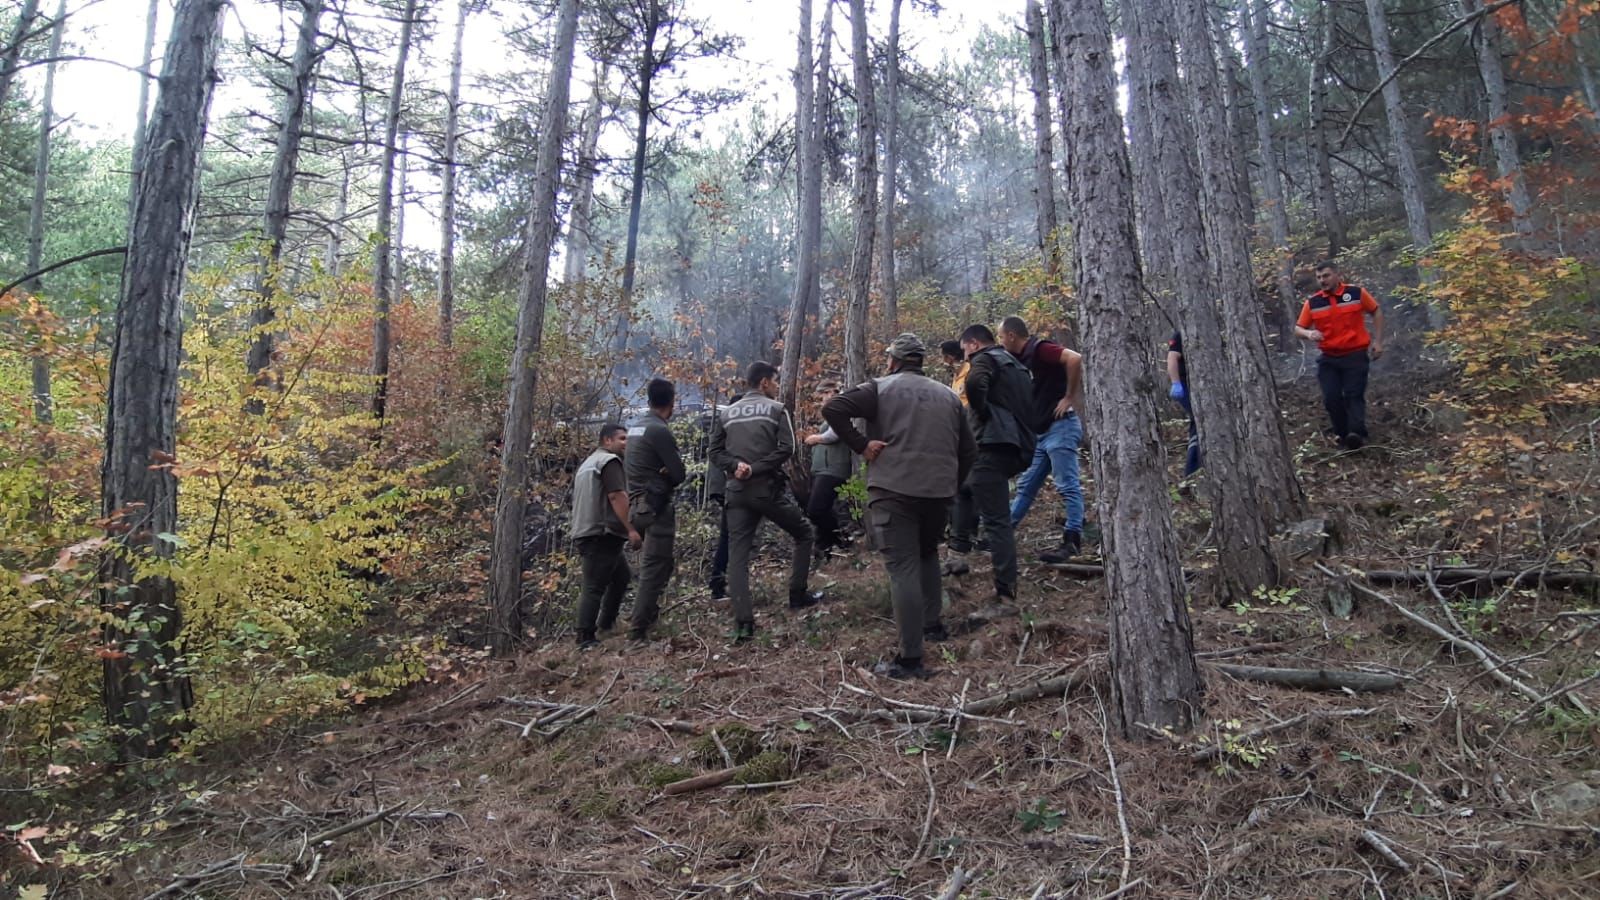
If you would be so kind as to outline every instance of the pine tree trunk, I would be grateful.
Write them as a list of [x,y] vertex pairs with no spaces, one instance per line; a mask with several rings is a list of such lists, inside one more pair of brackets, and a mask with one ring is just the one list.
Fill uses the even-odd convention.
[[557,189],[560,182],[561,151],[567,123],[570,82],[579,11],[579,0],[561,0],[553,43],[551,70],[539,132],[540,138],[520,288],[517,338],[510,368],[508,406],[504,426],[490,566],[489,599],[494,625],[489,642],[495,655],[509,655],[522,634],[521,566],[528,479],[528,454],[532,433],[537,367],[547,302],[550,259],[557,231]]
[[417,10],[417,0],[406,0],[385,118],[385,138],[377,194],[377,220],[373,253],[373,288],[376,304],[371,374],[376,378],[370,412],[381,426],[386,413],[391,343],[390,314],[393,284],[391,233],[393,210],[394,169],[397,151],[397,137],[402,104],[405,72]]
[[1303,500],[1286,437],[1251,264],[1249,228],[1243,212],[1243,199],[1229,161],[1236,151],[1227,126],[1221,82],[1205,0],[1172,0],[1173,26],[1181,50],[1195,132],[1195,146],[1206,199],[1204,213],[1218,300],[1222,309],[1226,346],[1241,396],[1240,412],[1252,452],[1251,467],[1259,487],[1258,495],[1274,525],[1290,520],[1301,508]]
[[1166,257],[1175,269],[1166,275],[1179,287],[1174,302],[1191,391],[1191,401],[1205,458],[1205,484],[1218,546],[1217,571],[1224,603],[1248,599],[1256,587],[1277,584],[1279,577],[1270,544],[1269,505],[1259,502],[1251,449],[1241,415],[1244,400],[1225,346],[1229,337],[1214,299],[1218,293],[1206,251],[1206,227],[1201,207],[1202,189],[1194,152],[1196,137],[1187,113],[1178,74],[1176,50],[1163,0],[1139,0],[1123,5],[1129,67],[1146,89],[1149,117],[1144,193],[1159,200],[1165,211],[1165,231],[1153,240],[1169,243]]
[[566,234],[564,282],[573,283],[586,279],[589,250],[592,242],[592,212],[595,180],[597,176],[597,155],[598,141],[604,118],[604,92],[609,73],[609,61],[597,63],[594,85],[585,112],[574,176],[575,180],[569,226]]
[[867,378],[867,332],[875,231],[877,216],[877,179],[876,114],[865,0],[850,0],[852,27],[852,50],[856,107],[856,161],[854,183],[855,231],[850,273],[850,293],[845,324],[845,352],[848,384],[862,383]]
[[167,537],[178,532],[177,482],[170,468],[158,464],[172,459],[176,449],[176,424],[182,327],[181,290],[199,185],[199,165],[214,82],[224,0],[178,0],[164,60],[160,88],[141,165],[144,174],[123,269],[109,369],[103,474],[102,514],[113,523],[108,532],[120,549],[107,554],[102,568],[100,606],[112,619],[104,631],[111,652],[103,655],[103,693],[108,723],[114,728],[119,758],[125,762],[166,754],[180,737],[193,695],[176,646],[183,624],[174,582],[159,576],[138,577],[140,565],[150,557],[171,557],[175,545]]
[[641,39],[642,46],[638,75],[639,91],[636,110],[636,130],[630,194],[630,206],[622,281],[622,293],[625,300],[631,297],[635,281],[638,243],[645,178],[648,125],[652,113],[651,98],[652,81],[656,70],[655,42],[661,23],[660,0],[642,0],[647,4],[645,29]]
[[1048,67],[1044,16],[1038,0],[1028,0],[1025,11],[1025,23],[1029,43],[1030,79],[1034,102],[1033,108],[1035,180],[1033,190],[1035,196],[1037,241],[1044,270],[1053,282],[1060,274],[1060,251],[1057,243],[1058,221],[1053,187],[1054,173]]
[[887,333],[899,333],[898,290],[895,266],[896,238],[895,229],[897,176],[899,153],[899,90],[900,68],[899,57],[901,0],[892,0],[888,44],[886,49],[885,154],[882,188],[883,225],[881,259],[879,264]]
[[1110,612],[1110,656],[1115,718],[1123,737],[1134,738],[1142,725],[1189,731],[1201,709],[1200,676],[1195,660],[1177,539],[1173,529],[1157,415],[1148,386],[1148,335],[1136,311],[1150,303],[1141,283],[1135,236],[1131,176],[1121,119],[1116,108],[1117,92],[1109,27],[1101,0],[1051,0],[1061,8],[1056,36],[1068,78],[1060,90],[1074,99],[1062,135],[1068,162],[1069,217],[1073,225],[1076,291],[1082,311],[1086,371],[1093,382],[1087,394],[1087,429],[1096,436],[1093,455]]
[[[131,224],[139,187],[141,158],[148,122],[150,84],[154,79],[141,74],[136,120],[132,139],[128,199],[127,220]],[[146,18],[146,26],[142,55],[141,71],[150,74],[154,58],[154,48],[161,0],[150,0]]]
[[[1421,178],[1410,139],[1410,134],[1398,79],[1390,77],[1396,66],[1382,0],[1366,0],[1369,25],[1379,78],[1387,80],[1382,90],[1390,139],[1410,235],[1415,249],[1420,253],[1432,244],[1432,234],[1428,219]],[[1429,305],[1429,325],[1436,328],[1444,323],[1438,307]]]
[[[46,63],[46,75],[42,98],[38,141],[34,169],[33,191],[28,224],[26,259],[26,272],[37,272],[42,266],[45,211],[49,173],[51,137],[54,126],[53,106],[56,63]],[[40,354],[31,358],[31,377],[35,421],[46,424],[53,422],[53,404],[50,363],[47,356]],[[51,59],[60,56],[66,13],[66,0],[60,0],[51,33],[48,54]],[[35,276],[25,287],[35,298],[42,292],[43,286],[39,278]]]
[[[796,130],[799,222],[797,232],[795,279],[785,332],[780,378],[782,402],[792,413],[796,406],[799,374],[807,309],[812,305],[811,293],[818,257],[816,238],[820,233],[820,188],[821,174],[811,34],[812,0],[799,0],[800,26],[797,32],[797,63],[794,73],[796,92]],[[813,216],[818,218],[818,227],[813,227]]]
[[397,302],[405,299],[404,250],[405,217],[408,193],[409,153],[409,132],[402,132],[399,137],[399,144],[397,155],[393,237],[391,243],[393,260],[391,267],[393,283],[393,297]]
[[1254,228],[1257,216],[1248,165],[1248,149],[1252,140],[1249,117],[1244,111],[1245,102],[1242,97],[1244,86],[1240,72],[1241,66],[1237,51],[1229,37],[1221,15],[1214,9],[1208,14],[1213,21],[1212,39],[1216,48],[1220,48],[1221,84],[1221,98],[1225,105],[1225,119],[1233,142],[1234,152],[1228,160],[1230,173],[1236,183],[1236,191],[1242,205],[1243,220],[1247,228]]
[[1272,121],[1272,102],[1266,77],[1269,58],[1267,3],[1263,0],[1239,0],[1240,30],[1245,37],[1249,75],[1261,162],[1261,180],[1267,205],[1279,302],[1278,311],[1280,322],[1278,349],[1283,352],[1289,352],[1296,344],[1292,329],[1298,309],[1293,277],[1294,257],[1290,241],[1290,228],[1285,191],[1278,165]]
[[438,334],[441,346],[452,346],[455,302],[455,267],[457,154],[464,31],[470,8],[470,0],[458,0],[458,14],[453,37],[444,131],[443,160],[441,179],[440,253],[438,278],[439,302]]
[[[1495,153],[1499,178],[1506,183],[1506,195],[1511,208],[1513,225],[1517,234],[1525,238],[1533,233],[1533,205],[1522,170],[1515,135],[1511,127],[1507,89],[1501,56],[1498,24],[1492,16],[1486,16],[1473,28],[1473,40],[1479,72],[1485,91],[1490,142]],[[1481,0],[1460,0],[1462,15],[1471,14],[1481,7]]]
[[296,47],[288,73],[272,167],[269,174],[267,196],[262,228],[264,245],[252,288],[254,299],[249,322],[255,334],[247,356],[247,369],[252,374],[260,373],[270,364],[275,341],[270,327],[276,316],[272,300],[278,288],[279,266],[287,230],[305,115],[312,86],[313,73],[319,58],[317,44],[319,20],[324,8],[324,0],[304,0]]
[[[1167,214],[1168,199],[1161,184],[1159,163],[1153,128],[1154,113],[1152,92],[1157,88],[1157,73],[1151,68],[1149,38],[1140,39],[1139,35],[1150,27],[1141,20],[1149,13],[1130,4],[1121,16],[1127,48],[1128,110],[1126,118],[1134,177],[1137,232],[1145,284],[1162,300],[1166,309],[1171,309],[1176,285],[1172,249],[1172,236]],[[1193,281],[1193,273],[1186,273],[1184,279]],[[1171,89],[1176,89],[1176,78],[1174,73]]]
[[330,229],[324,257],[324,267],[328,274],[336,278],[340,275],[341,267],[342,233],[348,213],[348,205],[351,175],[348,157],[341,151],[340,156],[340,185],[336,203],[333,223]]
[[5,108],[24,47],[35,26],[38,15],[38,0],[23,0],[9,41],[0,53],[0,120],[3,120]]
[[1318,9],[1318,27],[1320,31],[1320,48],[1311,61],[1308,90],[1311,140],[1317,184],[1317,206],[1328,244],[1328,258],[1336,258],[1346,244],[1345,222],[1339,206],[1325,122],[1327,90],[1326,84],[1328,61],[1333,52],[1334,22],[1335,7],[1329,6]]

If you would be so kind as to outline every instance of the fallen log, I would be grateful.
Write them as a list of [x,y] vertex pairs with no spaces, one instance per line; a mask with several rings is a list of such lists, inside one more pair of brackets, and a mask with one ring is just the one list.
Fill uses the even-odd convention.
[[1398,676],[1342,670],[1263,667],[1206,662],[1208,666],[1232,678],[1310,690],[1347,690],[1359,692],[1383,692],[1399,688],[1404,681]]
[[1600,589],[1600,573],[1570,570],[1552,570],[1536,567],[1520,570],[1475,568],[1471,567],[1447,567],[1430,571],[1417,569],[1385,570],[1371,570],[1364,573],[1367,580],[1375,584],[1395,585],[1400,584],[1427,585],[1430,575],[1435,585],[1452,587],[1470,584],[1511,585],[1533,584],[1558,590],[1593,592]]

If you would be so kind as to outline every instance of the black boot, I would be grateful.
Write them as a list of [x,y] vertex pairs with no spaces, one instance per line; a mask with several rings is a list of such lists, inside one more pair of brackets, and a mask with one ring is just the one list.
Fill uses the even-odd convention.
[[746,643],[753,639],[755,632],[755,625],[753,621],[736,623],[734,634],[734,643]]
[[925,626],[923,630],[923,637],[926,642],[940,643],[949,640],[949,634],[946,628],[942,622],[937,622],[929,626]]
[[1079,531],[1068,530],[1064,532],[1062,544],[1058,549],[1041,554],[1040,559],[1043,563],[1051,565],[1064,564],[1081,554],[1081,535]]
[[928,677],[931,673],[924,669],[920,657],[913,658],[897,656],[893,661],[880,662],[873,669],[874,674],[897,680],[919,679]]
[[601,646],[594,631],[580,631],[577,635],[577,645],[580,650],[588,650]]
[[792,591],[789,596],[788,605],[790,609],[795,610],[804,609],[816,605],[822,601],[824,594],[820,591],[812,592],[804,590],[800,591]]

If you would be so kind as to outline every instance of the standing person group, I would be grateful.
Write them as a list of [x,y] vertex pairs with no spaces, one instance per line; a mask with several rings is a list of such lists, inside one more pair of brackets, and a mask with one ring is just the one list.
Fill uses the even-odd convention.
[[[888,374],[844,391],[824,386],[826,431],[807,437],[815,477],[805,511],[792,498],[784,468],[797,449],[793,425],[779,395],[778,370],[762,360],[748,366],[744,393],[716,411],[710,435],[710,492],[721,500],[724,538],[712,576],[712,594],[729,596],[736,642],[749,641],[756,631],[748,568],[761,521],[771,520],[793,538],[788,593],[790,609],[806,609],[822,599],[808,588],[814,545],[826,550],[842,543],[832,508],[840,486],[851,477],[851,451],[866,460],[867,532],[886,562],[899,651],[879,671],[894,679],[924,675],[924,643],[946,640],[939,548],[949,524],[951,552],[960,557],[982,545],[992,556],[995,597],[1014,601],[1019,579],[1015,531],[1050,475],[1067,508],[1060,546],[1039,557],[1048,564],[1064,562],[1081,552],[1084,506],[1077,453],[1082,439],[1083,366],[1080,354],[1030,333],[1022,319],[1008,317],[997,334],[978,323],[938,349],[956,379],[949,388],[923,371],[928,349],[917,335],[903,332],[886,349]],[[685,465],[668,424],[676,404],[673,384],[656,378],[647,387],[649,410],[624,427],[608,424],[599,431],[599,446],[576,473],[572,527],[584,575],[576,630],[580,647],[593,647],[614,622],[632,576],[622,548],[643,548],[631,637],[644,641],[658,614],[660,597],[674,570],[674,493],[685,478]],[[1322,290],[1304,302],[1295,333],[1320,345],[1318,376],[1334,437],[1348,450],[1366,443],[1365,392],[1369,360],[1383,354],[1383,313],[1367,290],[1343,282],[1332,262],[1315,267]],[[1190,411],[1189,379],[1181,335],[1174,334],[1166,349],[1171,398]],[[1199,469],[1200,450],[1191,413],[1185,476]]]

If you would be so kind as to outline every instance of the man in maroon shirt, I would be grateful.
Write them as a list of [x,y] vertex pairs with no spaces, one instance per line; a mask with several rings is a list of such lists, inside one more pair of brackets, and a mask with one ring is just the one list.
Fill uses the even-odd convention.
[[1058,344],[1029,334],[1027,324],[1018,317],[1007,317],[1001,324],[1000,343],[1029,369],[1033,377],[1032,424],[1039,436],[1030,467],[1018,478],[1016,495],[1010,508],[1013,527],[1022,523],[1047,476],[1054,476],[1056,488],[1066,506],[1066,519],[1060,548],[1042,554],[1040,560],[1048,564],[1064,563],[1080,553],[1085,507],[1079,475],[1078,451],[1083,432],[1077,410],[1082,404],[1082,355]]

